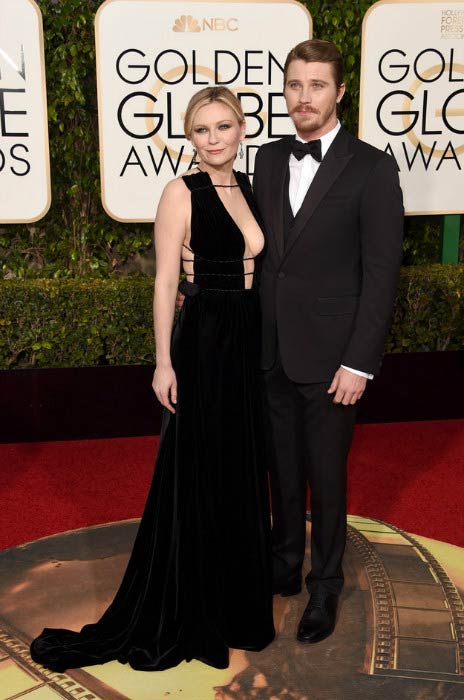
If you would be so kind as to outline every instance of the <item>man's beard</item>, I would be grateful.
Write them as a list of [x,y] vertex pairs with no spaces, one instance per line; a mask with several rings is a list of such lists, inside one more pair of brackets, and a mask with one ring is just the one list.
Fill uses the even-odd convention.
[[301,132],[310,134],[323,128],[329,123],[334,116],[336,117],[336,110],[326,113],[311,107],[302,108],[299,104],[288,113],[294,123],[296,128]]
[[311,108],[307,109],[302,109],[297,107],[291,111],[290,116],[298,128],[304,132],[311,132],[321,127],[321,115],[319,111]]

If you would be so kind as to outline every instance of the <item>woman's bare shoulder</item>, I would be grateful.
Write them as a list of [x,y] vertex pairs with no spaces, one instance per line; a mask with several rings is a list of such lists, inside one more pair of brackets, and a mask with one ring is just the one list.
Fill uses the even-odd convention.
[[174,196],[181,196],[185,193],[188,193],[188,189],[183,181],[182,177],[178,177],[169,181],[165,186],[163,191],[163,195]]
[[165,190],[174,191],[175,193],[179,193],[183,191],[188,189],[183,179],[185,177],[189,177],[198,173],[196,166],[184,172],[180,175],[167,183]]
[[169,213],[169,216],[174,210],[179,214],[184,213],[187,215],[190,208],[190,192],[183,180],[182,175],[169,181],[165,186],[161,195],[157,208],[156,217]]
[[175,203],[177,207],[181,207],[187,206],[190,200],[190,194],[188,189],[181,177],[169,181],[164,188],[159,202],[159,206],[167,205],[169,206]]

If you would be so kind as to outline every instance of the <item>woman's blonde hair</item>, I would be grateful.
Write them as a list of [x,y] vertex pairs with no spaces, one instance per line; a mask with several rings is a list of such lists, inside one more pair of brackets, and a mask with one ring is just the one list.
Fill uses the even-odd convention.
[[184,132],[186,137],[190,140],[194,118],[199,109],[205,105],[214,102],[221,102],[230,108],[235,115],[240,125],[246,120],[239,100],[230,89],[224,86],[212,86],[203,89],[193,95],[187,106],[184,119]]

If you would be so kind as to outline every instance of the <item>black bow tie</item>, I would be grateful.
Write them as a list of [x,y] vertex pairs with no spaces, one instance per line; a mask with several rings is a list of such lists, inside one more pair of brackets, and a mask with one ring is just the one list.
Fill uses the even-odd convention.
[[297,160],[301,160],[305,155],[311,155],[319,164],[322,160],[321,143],[320,139],[314,140],[307,142],[302,142],[295,139],[292,145],[292,153]]

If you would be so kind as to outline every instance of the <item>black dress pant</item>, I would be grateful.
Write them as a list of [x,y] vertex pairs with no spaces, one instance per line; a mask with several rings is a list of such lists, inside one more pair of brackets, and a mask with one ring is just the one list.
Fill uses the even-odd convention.
[[333,403],[333,396],[327,393],[330,383],[303,384],[294,382],[287,377],[278,354],[274,368],[263,372],[269,424],[269,459],[273,522],[272,534],[273,548],[273,577],[275,586],[281,586],[300,578],[305,550],[306,520],[306,483],[310,486],[311,530],[311,571],[305,579],[310,593],[317,588],[339,594],[343,585],[342,561],[346,540],[346,462],[352,439],[355,420],[355,407]]

